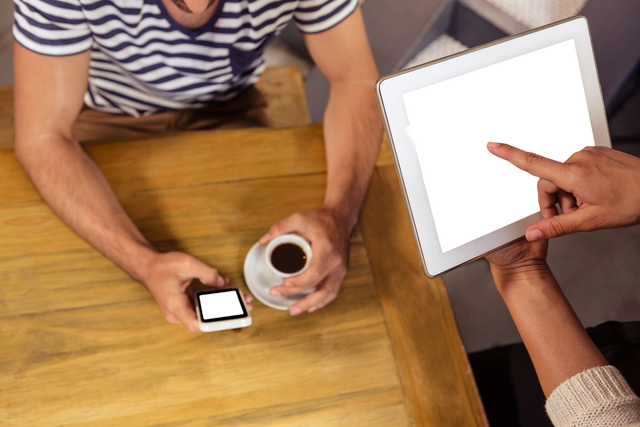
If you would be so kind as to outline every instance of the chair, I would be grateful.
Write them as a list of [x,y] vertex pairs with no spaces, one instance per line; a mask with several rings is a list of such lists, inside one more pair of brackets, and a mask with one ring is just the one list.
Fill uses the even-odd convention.
[[[266,98],[273,128],[281,129],[307,125],[311,123],[305,95],[304,87],[300,71],[295,67],[273,67],[266,69],[257,85]],[[0,87],[0,150],[12,150],[14,143],[14,121],[13,102],[14,98],[12,86]]]

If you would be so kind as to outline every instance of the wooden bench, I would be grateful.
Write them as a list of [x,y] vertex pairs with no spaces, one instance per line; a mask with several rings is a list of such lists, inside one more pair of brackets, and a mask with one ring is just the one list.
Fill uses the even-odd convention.
[[13,119],[14,121],[13,106],[13,86],[4,86],[0,88],[0,150],[8,150],[13,148],[14,140],[14,127]]
[[[311,121],[308,110],[302,78],[297,67],[274,67],[267,68],[257,86],[267,99],[269,111],[273,128],[281,129],[309,125]],[[14,132],[13,123],[14,119],[13,104],[14,98],[12,86],[0,87],[0,150],[12,150],[14,142]]]

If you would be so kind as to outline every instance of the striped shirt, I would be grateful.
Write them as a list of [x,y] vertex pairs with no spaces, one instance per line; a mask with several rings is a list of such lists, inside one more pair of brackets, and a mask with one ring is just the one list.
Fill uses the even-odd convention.
[[247,87],[257,82],[264,68],[262,54],[265,48],[292,18],[299,30],[306,33],[318,33],[329,29],[341,22],[356,9],[359,0],[221,0],[212,19],[201,28],[193,31],[181,26],[170,16],[161,0],[14,0],[14,39],[24,47],[39,54],[55,56],[73,55],[89,50],[91,56],[88,86],[84,99],[85,105],[100,111],[139,117],[165,109],[200,108],[208,103],[230,99]]

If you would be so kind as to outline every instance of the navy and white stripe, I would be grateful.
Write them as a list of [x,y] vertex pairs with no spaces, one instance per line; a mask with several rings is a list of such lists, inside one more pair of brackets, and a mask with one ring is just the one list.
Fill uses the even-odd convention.
[[14,24],[13,33],[15,40],[26,48],[41,54],[55,56],[72,55],[91,50],[90,72],[85,104],[95,109],[109,113],[142,116],[164,109],[194,108],[231,98],[248,86],[256,83],[264,68],[262,51],[292,18],[297,26],[304,33],[322,32],[338,24],[355,10],[359,0],[221,0],[213,17],[207,25],[195,31],[184,28],[172,19],[160,0],[14,0]]

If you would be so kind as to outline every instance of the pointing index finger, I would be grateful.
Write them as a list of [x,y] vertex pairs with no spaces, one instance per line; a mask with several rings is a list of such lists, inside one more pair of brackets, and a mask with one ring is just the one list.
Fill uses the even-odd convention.
[[518,146],[507,141],[503,141],[495,139],[487,139],[484,144],[485,153],[494,159],[502,161],[516,170],[534,179],[542,178],[556,183],[562,175],[562,165],[563,161],[554,157]]

